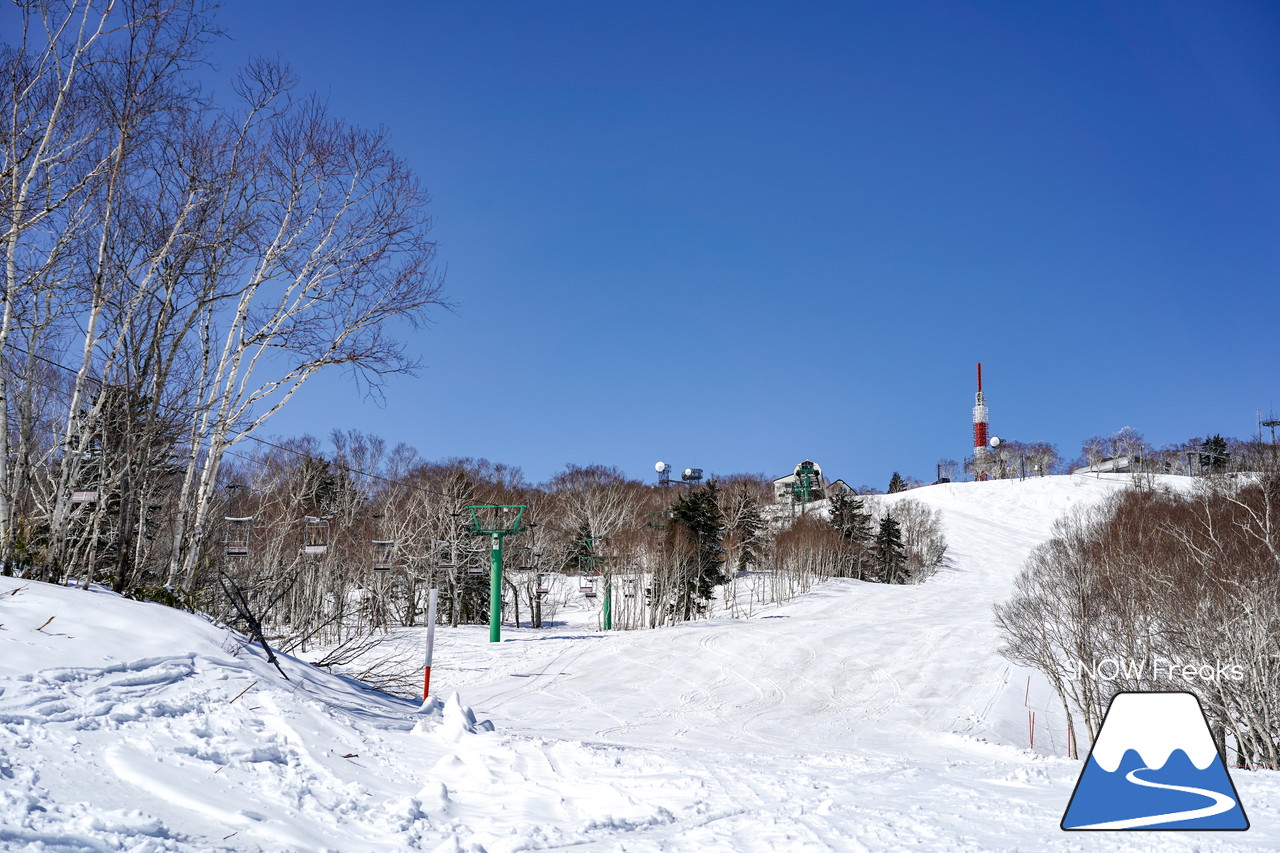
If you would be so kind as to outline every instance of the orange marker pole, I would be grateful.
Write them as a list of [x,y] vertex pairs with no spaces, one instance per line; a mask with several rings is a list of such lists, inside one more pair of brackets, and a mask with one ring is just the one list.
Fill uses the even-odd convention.
[[438,589],[433,588],[429,591],[428,614],[428,625],[424,674],[423,700],[428,699],[432,662],[437,610]]

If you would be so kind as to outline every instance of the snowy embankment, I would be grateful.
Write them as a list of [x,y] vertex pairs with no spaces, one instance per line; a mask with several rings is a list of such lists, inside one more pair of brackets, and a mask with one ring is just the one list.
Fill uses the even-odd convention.
[[[423,709],[286,659],[287,682],[240,640],[193,616],[111,597],[0,578],[0,850],[339,850],[667,850],[1219,850],[1280,848],[1280,773],[1233,773],[1253,829],[1246,833],[1066,834],[1057,828],[1081,765],[1066,758],[1053,696],[1038,678],[1001,660],[990,607],[1006,596],[1026,554],[1070,505],[1095,503],[1125,478],[1054,477],[1039,480],[935,486],[908,494],[942,511],[950,546],[949,566],[923,586],[895,587],[840,580],[748,619],[713,619],[663,630],[602,634],[588,606],[564,607],[553,628],[504,630],[504,643],[489,645],[484,626],[439,630],[432,684],[442,696],[454,693],[497,727],[490,732],[457,700]],[[1029,750],[1028,710],[1037,711],[1035,752]],[[397,638],[416,645],[421,635],[405,630]]]

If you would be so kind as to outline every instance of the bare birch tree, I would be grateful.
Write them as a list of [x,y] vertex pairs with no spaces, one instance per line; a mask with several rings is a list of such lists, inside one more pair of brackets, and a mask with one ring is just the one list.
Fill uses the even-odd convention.
[[268,420],[319,370],[340,365],[375,388],[384,376],[414,368],[401,343],[385,333],[392,318],[417,323],[429,306],[441,304],[441,280],[434,271],[434,245],[427,240],[426,194],[404,164],[389,148],[385,134],[348,127],[314,99],[290,101],[286,96],[292,82],[285,68],[260,62],[243,79],[241,90],[249,106],[251,132],[238,131],[229,150],[231,171],[218,177],[217,216],[206,235],[201,271],[209,287],[196,308],[195,336],[201,354],[183,483],[168,582],[190,583],[222,455]]
[[[34,385],[33,361],[36,350],[58,354],[77,348],[65,418],[57,481],[47,497],[48,529],[54,533],[53,561],[60,561],[69,544],[61,537],[72,511],[67,487],[89,454],[71,442],[100,434],[94,422],[101,417],[104,383],[124,384],[110,365],[121,349],[102,338],[111,329],[128,330],[130,314],[148,290],[147,277],[130,275],[116,236],[129,230],[129,212],[151,208],[139,203],[141,169],[151,161],[158,141],[193,108],[192,87],[182,81],[210,30],[205,3],[180,0],[69,1],[22,5],[19,43],[5,46],[4,200],[5,318],[0,324],[0,346],[6,366],[16,362],[10,349],[17,333],[28,359],[23,385]],[[22,436],[24,408],[9,409],[6,376],[0,377],[0,419],[17,415]],[[31,467],[28,444],[14,462],[20,475]],[[0,478],[6,503],[14,490],[6,469]],[[0,541],[13,513],[0,505]],[[73,348],[66,332],[74,325],[82,340]],[[10,431],[0,428],[0,442],[9,442]],[[0,453],[6,467],[11,454]]]

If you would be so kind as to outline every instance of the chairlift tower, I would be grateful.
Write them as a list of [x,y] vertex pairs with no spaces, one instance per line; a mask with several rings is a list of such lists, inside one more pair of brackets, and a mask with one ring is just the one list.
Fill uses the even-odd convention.
[[1276,427],[1280,425],[1280,419],[1277,419],[1274,413],[1270,413],[1265,421],[1259,413],[1259,440],[1261,440],[1261,427],[1267,427],[1270,429],[1272,446],[1276,444]]
[[[801,511],[803,515],[806,511],[808,503],[813,499],[813,493],[820,484],[820,472],[815,463],[810,460],[803,460],[794,470],[796,480],[793,486],[792,497],[793,504],[797,501],[801,503]],[[792,513],[794,517],[794,507]]]
[[490,600],[490,643],[500,642],[502,587],[502,550],[504,537],[522,532],[521,526],[524,512],[528,509],[528,505],[478,505],[466,507],[472,518],[472,533],[479,535],[489,535],[491,542]]
[[588,569],[591,574],[595,573],[597,564],[603,564],[604,568],[600,571],[603,589],[602,616],[602,630],[612,630],[612,579],[606,559],[596,556],[595,545],[604,537],[584,537],[588,552]]

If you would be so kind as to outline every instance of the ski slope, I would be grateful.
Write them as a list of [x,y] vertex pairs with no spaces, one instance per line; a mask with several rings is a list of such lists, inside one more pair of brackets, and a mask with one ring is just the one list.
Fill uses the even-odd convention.
[[[418,706],[286,659],[287,682],[240,638],[197,617],[112,596],[0,578],[0,851],[508,851],[569,848],[586,851],[961,850],[1280,850],[1280,773],[1232,773],[1253,828],[1245,833],[1065,833],[1057,828],[1082,765],[1066,758],[1056,700],[1039,678],[1000,659],[990,608],[1006,596],[1027,552],[1048,536],[1053,520],[1073,505],[1089,505],[1125,484],[1125,476],[1075,477],[933,486],[905,494],[943,512],[950,564],[925,585],[898,587],[834,580],[783,606],[762,608],[750,619],[719,618],[653,631],[599,633],[587,602],[562,610],[553,628],[504,628],[502,644],[488,644],[484,625],[438,630],[432,685],[447,701]],[[395,639],[417,649],[422,632],[404,630]],[[1035,751],[1029,749],[1028,710],[1037,718]]]

